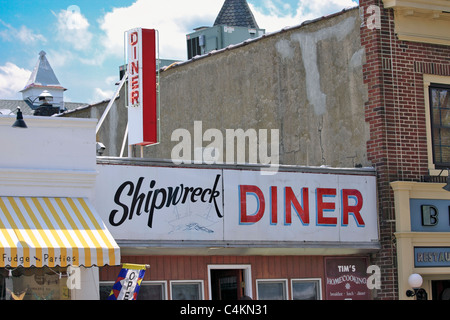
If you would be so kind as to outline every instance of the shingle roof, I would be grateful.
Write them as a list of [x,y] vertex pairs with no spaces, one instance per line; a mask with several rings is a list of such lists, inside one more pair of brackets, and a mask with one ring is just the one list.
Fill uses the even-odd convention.
[[[0,99],[0,114],[9,114],[10,112],[15,113],[16,107],[20,107],[24,115],[33,115],[34,111],[26,101],[22,100],[6,100]],[[65,102],[64,105],[64,109],[68,111],[73,110],[82,106],[86,106],[88,104],[86,103],[81,103]]]
[[235,26],[236,27],[259,28],[246,0],[225,0],[225,2],[215,21],[214,26],[219,25]]
[[55,74],[46,57],[46,53],[42,50],[39,54],[39,59],[24,89],[34,86],[46,86],[51,87],[62,88]]

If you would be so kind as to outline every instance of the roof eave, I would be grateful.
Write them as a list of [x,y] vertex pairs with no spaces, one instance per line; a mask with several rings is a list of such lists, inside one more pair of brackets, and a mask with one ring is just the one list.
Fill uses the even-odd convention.
[[53,89],[57,89],[65,91],[67,91],[67,89],[61,86],[53,85],[55,86],[50,85],[46,86],[44,85],[34,84],[35,83],[28,85],[23,89],[18,92],[23,92],[31,88],[44,88]]

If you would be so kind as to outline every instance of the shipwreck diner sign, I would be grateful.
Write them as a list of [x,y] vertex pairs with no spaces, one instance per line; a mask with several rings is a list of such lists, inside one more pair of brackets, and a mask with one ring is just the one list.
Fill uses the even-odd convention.
[[176,240],[235,241],[344,242],[378,242],[376,204],[375,177],[367,175],[356,175],[289,172],[279,172],[274,175],[261,175],[259,171],[205,168],[146,167],[139,166],[99,164],[95,198],[96,207],[101,217],[116,240],[147,240],[170,241]]

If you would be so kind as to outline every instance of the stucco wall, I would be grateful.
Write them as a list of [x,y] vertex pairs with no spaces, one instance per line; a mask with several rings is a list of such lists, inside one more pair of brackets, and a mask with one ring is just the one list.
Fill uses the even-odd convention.
[[[286,31],[182,65],[161,73],[161,145],[146,148],[146,155],[153,157],[170,158],[171,150],[178,142],[170,140],[173,131],[178,128],[188,129],[194,139],[194,121],[202,121],[203,132],[210,128],[221,129],[225,137],[225,129],[280,129],[280,163],[294,165],[323,165],[352,167],[358,164],[367,165],[366,144],[368,132],[364,119],[364,104],[367,94],[362,77],[362,64],[365,56],[360,41],[358,9]],[[203,147],[209,145],[205,140]]]
[[[120,155],[127,124],[127,110],[125,107],[125,93],[122,89],[121,93],[114,102],[104,122],[96,136],[96,140],[104,144],[106,148],[102,155],[114,157]],[[58,115],[60,117],[92,118],[100,119],[105,111],[109,103],[109,99],[92,105],[80,108]],[[127,156],[128,148],[126,145],[124,151],[124,156]]]
[[[363,83],[362,66],[366,55],[360,41],[360,21],[358,9],[353,9],[266,36],[259,39],[180,64],[161,73],[161,144],[144,148],[144,157],[170,159],[172,150],[180,141],[171,141],[172,133],[177,129],[186,129],[190,131],[192,149],[190,155],[194,158],[194,121],[202,121],[202,133],[212,128],[221,130],[225,138],[225,129],[256,129],[267,129],[270,141],[270,129],[279,129],[280,164],[317,166],[352,167],[356,165],[369,166],[366,151],[369,132],[364,119],[364,104],[367,99],[367,90]],[[108,122],[113,121],[123,122],[126,118],[126,109],[121,107],[120,116],[105,120],[105,131],[112,127]],[[140,150],[134,147],[134,155],[140,156]],[[122,144],[121,140],[115,142],[115,149]],[[123,133],[117,133],[117,139],[123,139]],[[210,142],[204,141],[201,147],[207,147]],[[108,133],[102,130],[99,139]],[[225,140],[222,152],[226,153]],[[110,150],[104,155],[114,155]]]

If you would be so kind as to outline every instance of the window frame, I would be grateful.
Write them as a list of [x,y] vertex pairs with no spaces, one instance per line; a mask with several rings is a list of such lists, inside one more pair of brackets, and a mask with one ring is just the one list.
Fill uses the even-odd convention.
[[142,281],[140,290],[147,285],[162,285],[162,289],[163,299],[160,301],[168,300],[168,296],[167,281],[160,280],[160,281],[155,280],[153,281]]
[[322,300],[322,279],[320,278],[292,278],[291,281],[291,300],[294,300],[294,283],[297,282],[312,282],[317,284],[318,293],[317,294],[317,299],[315,300]]
[[174,300],[173,297],[173,285],[176,284],[200,284],[199,289],[200,287],[200,291],[199,300],[204,300],[204,280],[170,280],[170,284],[169,282],[170,288],[170,300]]
[[[435,112],[433,106],[434,106],[433,101],[432,91],[436,89],[442,89],[447,90],[450,94],[450,85],[447,85],[439,83],[431,83],[428,87],[429,101],[430,123],[431,127],[432,151],[433,163],[436,169],[445,169],[450,167],[450,159],[446,162],[436,159],[437,153],[435,149],[436,146],[435,141],[434,129],[436,128],[448,130],[450,134],[450,127],[446,128],[441,125],[442,124],[437,124],[433,123],[434,113]],[[442,148],[440,152],[441,159],[442,157]],[[444,108],[439,107],[440,110]],[[450,146],[446,147],[450,148]]]
[[283,283],[284,285],[284,294],[285,298],[281,300],[289,300],[288,279],[256,279],[256,289],[257,299],[261,301],[260,296],[259,283],[270,283],[268,282],[277,283]]
[[[154,280],[152,281],[142,281],[141,284],[141,288],[146,285],[162,284],[163,288],[164,299],[161,301],[168,300],[168,292],[167,281],[161,280]],[[99,297],[100,295],[100,287],[103,285],[110,285],[112,290],[112,287],[115,283],[117,281],[108,280],[104,281],[99,281]],[[138,294],[138,298],[139,300],[139,296]]]
[[430,88],[434,85],[450,86],[450,77],[446,76],[433,75],[429,74],[424,74],[423,77],[424,93],[425,111],[426,123],[427,143],[428,165],[429,174],[432,176],[447,175],[447,172],[442,172],[442,166],[436,166],[434,160],[433,136],[432,127],[432,123],[431,119],[432,115],[432,109],[430,92]]
[[101,295],[100,290],[102,285],[105,286],[112,286],[109,289],[109,293],[111,292],[112,288],[115,283],[115,281],[111,280],[107,280],[103,281],[99,281],[98,290],[99,288],[99,299],[101,299]]

